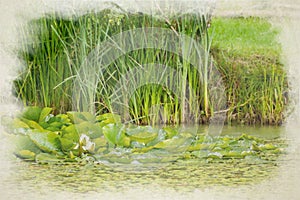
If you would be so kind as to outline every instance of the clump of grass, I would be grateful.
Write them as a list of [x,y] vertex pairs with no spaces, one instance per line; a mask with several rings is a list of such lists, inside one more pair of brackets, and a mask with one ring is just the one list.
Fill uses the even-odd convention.
[[266,124],[281,124],[285,116],[283,115],[287,101],[287,92],[288,88],[287,81],[287,77],[283,66],[280,61],[281,48],[276,39],[279,30],[275,29],[271,25],[266,19],[249,17],[250,18],[214,18],[212,26],[214,33],[214,39],[212,43],[212,53],[214,56],[216,64],[224,76],[228,101],[228,122],[235,122],[251,124],[255,123]]

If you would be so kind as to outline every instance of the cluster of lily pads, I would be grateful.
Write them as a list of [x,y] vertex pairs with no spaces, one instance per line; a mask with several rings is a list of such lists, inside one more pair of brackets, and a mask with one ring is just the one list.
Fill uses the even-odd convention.
[[169,126],[161,128],[157,128],[149,126],[139,126],[132,124],[125,124],[121,122],[121,117],[115,114],[109,113],[96,116],[87,112],[68,112],[64,114],[52,115],[52,108],[27,107],[23,113],[19,116],[10,120],[9,131],[15,135],[16,148],[15,155],[20,158],[29,161],[34,161],[40,163],[82,161],[83,159],[95,162],[124,163],[142,163],[165,162],[171,162],[181,159],[202,159],[207,161],[212,160],[235,159],[243,159],[247,157],[254,157],[258,159],[265,159],[270,155],[277,155],[282,152],[281,146],[268,141],[244,134],[240,136],[211,136],[201,133],[195,133],[187,130]]

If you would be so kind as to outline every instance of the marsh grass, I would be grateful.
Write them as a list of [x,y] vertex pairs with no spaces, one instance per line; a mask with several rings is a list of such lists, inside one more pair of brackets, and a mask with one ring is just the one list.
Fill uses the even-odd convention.
[[281,55],[281,49],[280,44],[276,41],[279,30],[274,28],[266,19],[248,17],[250,18],[214,18],[212,26],[214,29],[214,39],[212,45],[212,53],[219,68],[224,77],[227,90],[228,104],[228,121],[251,124],[259,123],[260,124],[281,124],[284,120],[284,115],[288,99],[288,85],[286,73],[280,59]]
[[[113,112],[112,98],[115,94],[115,87],[122,75],[137,66],[141,66],[148,63],[157,63],[163,66],[170,66],[180,75],[175,77],[166,76],[166,82],[179,88],[180,94],[175,94],[167,87],[157,84],[148,84],[136,89],[135,93],[128,99],[124,101],[128,106],[130,120],[140,124],[147,124],[156,122],[175,123],[185,122],[186,106],[194,113],[193,122],[200,120],[199,112],[203,109],[206,116],[212,115],[207,94],[207,80],[201,82],[199,73],[187,61],[183,61],[182,57],[161,49],[141,49],[126,53],[106,67],[104,71],[98,74],[95,80],[90,80],[94,75],[89,72],[82,71],[80,68],[90,53],[105,40],[110,40],[114,35],[137,28],[143,29],[154,27],[169,29],[176,34],[185,34],[201,44],[208,52],[209,44],[207,29],[207,15],[193,14],[182,14],[163,18],[139,13],[129,13],[109,10],[68,18],[64,18],[55,14],[46,16],[32,21],[23,28],[24,43],[19,55],[21,59],[25,61],[26,68],[15,82],[16,95],[27,105],[33,105],[53,107],[55,113],[62,113],[73,109],[91,111],[95,105],[97,114]],[[74,89],[73,85],[76,78],[79,86],[75,92],[80,96],[73,97]],[[201,90],[206,92],[204,96],[199,95]],[[174,45],[167,41],[163,41],[166,45]],[[81,72],[84,78],[77,78]],[[199,96],[197,104],[194,99]],[[194,94],[188,97],[187,92]],[[27,38],[32,38],[29,44]],[[189,82],[188,92],[186,86]]]
[[[158,63],[165,66],[170,66],[179,73],[179,76],[165,77],[168,82],[180,88],[180,95],[174,93],[165,86],[157,84],[148,84],[137,88],[130,98],[125,100],[129,114],[128,119],[138,124],[169,123],[184,123],[188,111],[193,114],[192,121],[199,123],[206,123],[215,112],[227,112],[227,122],[274,124],[280,124],[284,118],[283,113],[286,102],[285,94],[287,87],[286,75],[279,60],[280,54],[280,45],[276,43],[276,32],[266,20],[254,18],[246,19],[212,19],[212,26],[208,32],[208,20],[209,16],[197,14],[183,14],[166,17],[156,17],[140,13],[131,13],[109,10],[105,10],[95,13],[91,12],[81,16],[62,17],[57,14],[53,14],[33,20],[22,28],[23,43],[18,55],[25,62],[25,70],[21,72],[19,77],[15,82],[16,95],[23,101],[24,105],[35,105],[54,108],[54,113],[63,113],[70,110],[91,110],[95,107],[98,114],[113,112],[112,98],[115,94],[115,86],[122,75],[134,67],[149,63]],[[149,27],[157,27],[169,29],[176,33],[185,34],[199,42],[206,51],[211,51],[226,87],[228,109],[215,110],[209,97],[208,68],[210,64],[209,55],[206,55],[204,68],[201,74],[179,56],[160,49],[142,49],[126,53],[109,65],[104,72],[97,76],[97,80],[78,80],[78,75],[80,67],[88,55],[102,42],[121,32],[137,28],[146,28]],[[82,87],[78,89],[79,101],[73,102],[74,80],[79,81]],[[89,73],[83,75],[88,79]]]

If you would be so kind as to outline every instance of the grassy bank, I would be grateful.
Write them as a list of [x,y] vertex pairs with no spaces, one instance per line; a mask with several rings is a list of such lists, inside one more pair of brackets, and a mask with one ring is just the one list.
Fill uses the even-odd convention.
[[[35,105],[43,107],[52,107],[55,113],[64,113],[71,110],[83,110],[96,108],[98,114],[113,112],[113,102],[121,96],[127,107],[129,116],[128,120],[132,120],[139,124],[146,124],[158,122],[175,123],[186,122],[186,116],[194,122],[204,123],[218,111],[227,111],[227,122],[273,124],[280,124],[283,119],[284,106],[286,102],[284,94],[287,87],[285,74],[279,60],[280,56],[280,46],[276,41],[277,33],[266,20],[254,18],[221,19],[217,18],[212,19],[211,29],[207,30],[207,16],[186,14],[165,18],[157,18],[139,13],[118,13],[107,10],[97,13],[91,13],[75,18],[68,19],[53,15],[32,21],[23,29],[24,43],[19,55],[25,63],[25,69],[15,83],[16,95],[27,105]],[[96,80],[91,80],[90,73],[82,72],[80,68],[89,54],[100,44],[106,40],[110,40],[113,35],[136,28],[142,28],[143,32],[150,27],[156,27],[165,28],[175,34],[185,34],[192,38],[213,55],[215,64],[221,75],[227,93],[226,109],[221,106],[221,110],[216,110],[210,97],[210,92],[208,87],[209,65],[209,60],[207,56],[199,74],[191,64],[174,53],[156,48],[134,50],[123,55],[108,65],[103,73],[96,72]],[[131,97],[114,92],[123,74],[137,66],[141,67],[144,63],[158,63],[164,66],[171,66],[177,73],[173,76],[162,76],[163,81],[144,85],[136,89]],[[160,43],[183,52],[182,47],[174,45],[173,40]],[[74,102],[74,84],[75,80],[79,81],[80,88],[75,92],[77,96]],[[140,80],[144,78],[144,74],[134,75]],[[81,72],[85,75],[83,79],[76,79]],[[121,88],[129,85],[124,81]],[[133,46],[136,41],[128,42]],[[165,86],[176,87],[173,90]],[[210,39],[213,43],[210,49]]]
[[228,121],[232,122],[247,123],[274,124],[281,124],[284,119],[284,110],[287,103],[287,78],[283,66],[280,61],[281,47],[277,40],[279,30],[275,29],[267,20],[258,18],[214,18],[210,34],[213,34],[212,52],[216,64],[224,76],[228,101]]

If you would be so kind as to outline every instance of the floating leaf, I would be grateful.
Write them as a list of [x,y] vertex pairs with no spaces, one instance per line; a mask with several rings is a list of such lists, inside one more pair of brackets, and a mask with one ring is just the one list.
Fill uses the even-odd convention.
[[63,123],[65,125],[70,125],[71,121],[68,115],[66,114],[59,114],[55,116],[57,120],[58,118],[59,120],[59,121]]
[[226,158],[243,158],[247,155],[240,153],[242,152],[238,152],[230,151],[228,152],[223,152],[223,157]]
[[148,143],[152,141],[156,138],[158,134],[157,133],[145,132],[141,132],[139,133],[130,135],[129,138],[134,141],[136,141],[147,144]]
[[124,125],[118,124],[109,124],[103,127],[103,133],[106,139],[111,143],[115,145],[128,147],[129,145],[130,147],[130,138],[125,135],[124,129]]
[[158,132],[158,134],[156,138],[148,143],[147,142],[147,146],[153,146],[160,142],[165,140],[166,138],[166,132],[164,130],[160,129]]
[[107,140],[105,138],[101,137],[97,138],[93,140],[92,140],[95,144],[95,148],[96,152],[99,148],[103,147],[106,147],[107,145]]
[[114,119],[116,122],[117,123],[121,122],[121,117],[119,115],[111,113],[104,113],[106,114],[99,115],[95,118],[99,121],[102,121],[108,119]]
[[210,147],[210,145],[208,144],[203,143],[205,144],[197,144],[195,145],[189,146],[187,150],[190,151],[206,150],[208,150]]
[[68,152],[75,149],[73,148],[78,144],[74,142],[73,139],[63,138],[59,138],[61,144],[61,148],[63,152]]
[[96,120],[100,122],[99,124],[102,128],[103,127],[106,125],[110,124],[114,124],[121,123],[121,117],[118,115],[110,113],[105,113],[107,114],[100,115],[96,117]]
[[31,120],[37,122],[39,122],[40,115],[42,110],[42,108],[35,106],[31,106],[33,107],[26,107],[25,112],[24,110],[21,116],[23,118],[28,119],[26,120]]
[[67,115],[73,124],[77,124],[82,122],[87,121],[85,117],[79,112],[69,111],[71,112],[67,112]]
[[46,107],[42,109],[40,114],[38,122],[41,123],[42,122],[46,122],[46,117],[52,112],[52,108]]
[[37,155],[33,152],[29,150],[22,150],[17,152],[16,151],[15,155],[20,158],[23,159],[27,160],[31,160],[31,161],[35,160],[35,155]]
[[81,112],[81,114],[86,121],[93,122],[94,123],[96,119],[95,115],[89,112]]
[[176,135],[178,134],[178,132],[175,128],[169,127],[165,127],[162,129],[166,132],[166,136],[169,140],[170,139]]
[[33,152],[35,153],[39,153],[40,151],[40,150],[34,142],[33,144],[33,141],[26,135],[16,135],[14,138],[15,143],[14,141],[14,143],[16,148],[16,151],[24,150],[28,150]]
[[33,142],[42,150],[50,153],[59,151],[61,147],[60,145],[59,136],[56,134],[52,132],[48,131],[35,131],[28,134],[28,135]]
[[39,125],[43,127],[45,129],[47,129],[50,125],[46,122],[40,122]]
[[273,150],[277,148],[277,147],[272,144],[266,144],[262,146],[259,148],[262,150]]
[[45,164],[52,163],[60,162],[62,160],[60,159],[54,155],[53,154],[45,153],[41,153],[37,155],[35,159],[37,163]]
[[40,130],[44,130],[44,128],[35,121],[31,120],[29,120],[24,118],[22,119],[30,128]]
[[55,121],[49,124],[50,127],[54,127],[60,129],[64,124],[63,123],[58,121]]
[[76,128],[75,129],[75,125],[71,125],[71,126],[66,127],[62,130],[63,134],[62,135],[59,139],[61,143],[61,147],[64,152],[70,151],[73,150],[76,145],[79,144],[79,135]]
[[[76,125],[72,124],[72,125],[62,128],[63,135],[68,134],[72,134],[72,137],[77,137],[73,139],[78,140],[79,140],[79,136],[78,131],[76,127]],[[76,135],[73,135],[74,134]]]
[[53,132],[57,132],[60,131],[60,128],[58,127],[50,126],[45,129]]
[[220,153],[218,152],[211,152],[213,153],[208,153],[207,158],[220,159],[224,156]]
[[82,134],[86,134],[87,135],[92,139],[99,137],[101,137],[103,135],[101,127],[94,123],[88,122],[89,121],[85,121],[81,123],[75,125],[75,129],[76,128],[78,133]]
[[154,148],[163,149],[168,150],[166,151],[177,152],[183,152],[187,150],[192,141],[192,139],[190,138],[171,138],[173,139],[168,139],[159,143],[154,146]]
[[17,118],[16,117],[13,121],[13,124],[12,124],[14,128],[24,128],[27,129],[25,128],[29,129],[30,127],[24,122]]

